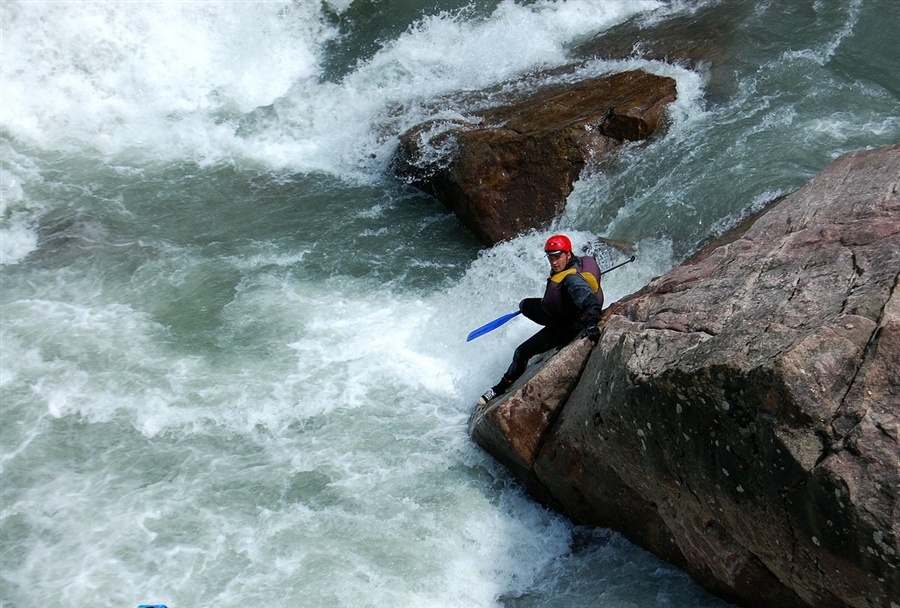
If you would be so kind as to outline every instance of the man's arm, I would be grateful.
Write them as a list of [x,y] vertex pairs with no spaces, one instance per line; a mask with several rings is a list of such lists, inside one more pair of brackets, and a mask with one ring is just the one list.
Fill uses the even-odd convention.
[[600,318],[601,309],[595,293],[581,275],[574,273],[564,278],[563,285],[568,292],[577,308],[584,314],[586,326],[596,326]]

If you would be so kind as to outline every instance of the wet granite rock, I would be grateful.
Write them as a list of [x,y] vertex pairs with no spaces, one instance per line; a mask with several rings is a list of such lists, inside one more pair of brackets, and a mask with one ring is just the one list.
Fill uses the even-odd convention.
[[529,369],[502,397],[486,406],[476,405],[469,419],[469,433],[478,444],[494,456],[520,479],[526,482],[531,492],[546,501],[551,500],[551,496],[543,494],[541,485],[532,483],[531,469],[546,433],[554,422],[565,401],[569,396],[578,380],[591,352],[591,342],[587,339],[578,339],[551,356],[546,362],[538,360]]
[[639,71],[631,71],[577,82],[542,86],[536,92],[476,111],[465,119],[437,120],[424,123],[402,134],[393,166],[397,175],[414,186],[436,197],[485,243],[492,245],[532,229],[546,227],[564,208],[566,199],[582,169],[589,160],[597,160],[624,142],[647,139],[664,120],[665,106],[676,98],[675,80]]
[[[552,411],[544,423],[525,422],[514,394],[501,401],[505,427],[493,416],[482,416],[473,426],[472,436],[523,480],[536,497],[582,524],[612,528],[680,567],[713,592],[742,606],[900,607],[900,289],[900,145],[845,154],[798,191],[772,204],[756,221],[603,312],[600,343],[590,353],[571,395],[556,395],[552,404],[529,403],[531,411]],[[528,382],[558,383],[551,372]],[[541,394],[542,387],[522,385],[519,393]],[[582,361],[565,366],[580,369]]]

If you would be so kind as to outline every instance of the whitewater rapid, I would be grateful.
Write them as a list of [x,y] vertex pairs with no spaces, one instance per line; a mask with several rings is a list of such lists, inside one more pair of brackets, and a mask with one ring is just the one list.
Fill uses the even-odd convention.
[[0,6],[0,556],[0,606],[56,605],[281,606],[722,606],[682,574],[608,531],[586,531],[538,505],[465,435],[473,400],[504,371],[514,346],[536,329],[522,318],[467,344],[466,333],[539,293],[547,273],[540,246],[552,229],[566,232],[579,248],[602,236],[633,242],[637,261],[603,278],[607,303],[632,293],[765,201],[794,189],[843,151],[900,140],[897,81],[883,2],[814,2],[791,8],[755,1],[722,53],[728,85],[711,97],[708,70],[639,59],[583,62],[577,77],[638,68],[676,78],[679,97],[659,138],[623,149],[602,171],[587,170],[555,225],[485,250],[440,204],[394,180],[388,168],[398,133],[422,120],[465,112],[452,102],[453,93],[513,84],[524,74],[565,64],[576,45],[631,17],[664,23],[715,3],[611,0],[592,2],[436,1],[428,4],[328,0],[324,2],[3,2]]

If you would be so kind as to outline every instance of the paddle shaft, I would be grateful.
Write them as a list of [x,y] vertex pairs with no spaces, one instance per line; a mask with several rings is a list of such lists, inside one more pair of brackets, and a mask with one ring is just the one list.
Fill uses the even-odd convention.
[[621,267],[627,264],[632,262],[636,259],[633,254],[629,259],[625,261],[613,266],[609,269],[601,270],[601,274],[605,274],[611,271]]

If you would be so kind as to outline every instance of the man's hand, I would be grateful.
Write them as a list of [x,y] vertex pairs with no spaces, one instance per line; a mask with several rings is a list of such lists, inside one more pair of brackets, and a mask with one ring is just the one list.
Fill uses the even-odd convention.
[[592,324],[585,328],[581,335],[582,338],[589,338],[594,345],[598,343],[600,336],[600,332],[598,326]]

